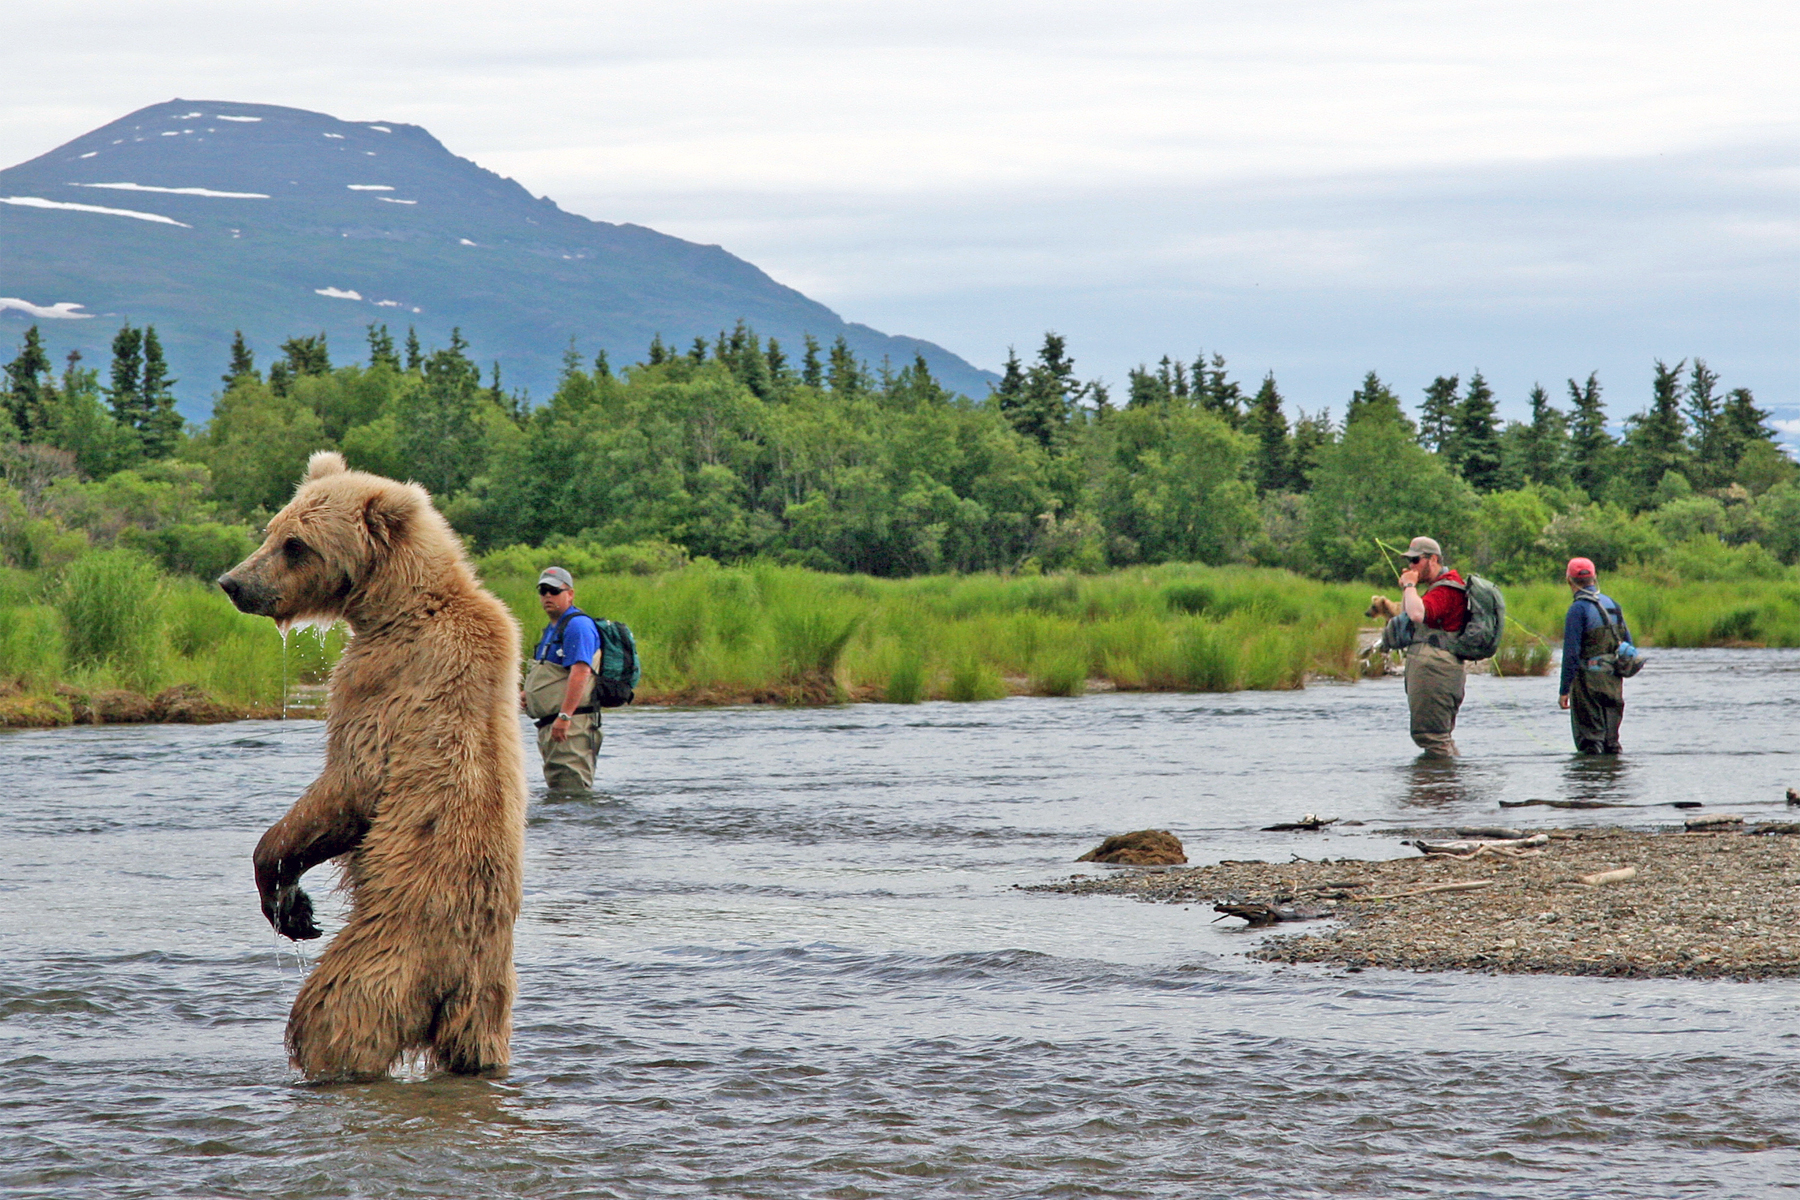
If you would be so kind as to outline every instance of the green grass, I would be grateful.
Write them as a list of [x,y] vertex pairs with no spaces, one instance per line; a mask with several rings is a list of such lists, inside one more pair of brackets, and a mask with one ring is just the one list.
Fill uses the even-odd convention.
[[[1356,628],[1368,593],[1359,587],[1320,584],[1277,571],[1242,568],[1165,567],[1098,576],[935,576],[901,580],[832,575],[764,564],[730,569],[703,562],[656,575],[612,574],[577,579],[577,601],[584,610],[630,623],[644,653],[643,695],[665,698],[719,699],[806,679],[828,678],[846,696],[907,704],[929,699],[978,700],[1013,694],[1079,696],[1096,683],[1126,690],[1231,690],[1299,687],[1310,674],[1354,679]],[[530,560],[509,551],[482,561],[488,585],[512,606],[531,640],[544,625]]]
[[[883,581],[765,564],[727,568],[706,561],[648,573],[635,558],[621,570],[577,575],[577,598],[584,610],[630,623],[643,652],[642,698],[674,702],[987,700],[1018,693],[1073,697],[1094,689],[1197,691],[1296,689],[1312,678],[1358,679],[1357,634],[1370,593],[1365,585],[1328,585],[1275,570],[1167,566],[1092,576],[940,576]],[[284,644],[269,620],[238,613],[217,589],[190,578],[170,578],[130,550],[92,551],[57,572],[0,569],[0,686],[44,696],[63,683],[88,691],[122,687],[148,694],[188,682],[229,703],[274,708],[286,688],[322,682],[346,642],[345,630],[293,632]],[[1643,646],[1800,645],[1800,585],[1782,578],[1682,583],[1666,576],[1620,574],[1603,580]],[[1548,671],[1569,602],[1568,588],[1552,581],[1506,588],[1510,621],[1496,667],[1506,675]],[[537,557],[514,548],[482,561],[486,582],[517,614],[530,645],[545,622],[535,592]]]

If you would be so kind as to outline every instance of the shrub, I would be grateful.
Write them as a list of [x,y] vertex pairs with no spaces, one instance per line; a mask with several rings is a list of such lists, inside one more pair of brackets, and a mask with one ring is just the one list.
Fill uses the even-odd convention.
[[895,663],[889,673],[883,696],[885,702],[899,704],[916,704],[923,698],[925,677],[923,657],[916,653],[903,653]]
[[60,617],[56,610],[47,606],[31,605],[0,608],[0,678],[13,680],[28,691],[45,691],[55,685],[61,675],[65,650],[65,641]]
[[123,682],[141,692],[152,693],[162,677],[166,652],[164,584],[154,564],[138,551],[121,548],[88,553],[64,570],[56,604],[65,620],[69,658],[76,665],[111,668]]

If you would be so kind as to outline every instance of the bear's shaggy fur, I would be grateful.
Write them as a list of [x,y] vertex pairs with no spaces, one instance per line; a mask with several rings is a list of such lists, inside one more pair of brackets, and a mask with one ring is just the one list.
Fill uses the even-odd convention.
[[520,906],[526,788],[517,715],[518,628],[509,610],[479,585],[458,540],[420,487],[349,470],[339,454],[315,453],[295,497],[270,523],[264,545],[218,581],[240,610],[272,617],[283,630],[300,621],[344,619],[354,635],[330,678],[325,769],[254,850],[255,875],[265,917],[290,939],[320,936],[298,878],[311,867],[342,855],[350,918],[303,984],[290,1013],[286,1041],[292,1063],[312,1080],[380,1076],[411,1051],[423,1051],[430,1065],[456,1073],[488,1073],[507,1066],[514,993],[513,929]]

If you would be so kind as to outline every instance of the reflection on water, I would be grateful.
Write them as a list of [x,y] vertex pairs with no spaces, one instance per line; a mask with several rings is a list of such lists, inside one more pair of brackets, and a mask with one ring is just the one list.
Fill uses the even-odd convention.
[[[1633,783],[1633,761],[1629,756],[1573,754],[1567,759],[1564,766],[1564,791],[1566,799],[1593,802],[1621,804],[1629,803],[1640,793]],[[1669,796],[1670,801],[1686,797]]]
[[[1792,1185],[1800,1115],[1800,994],[1794,986],[1345,973],[1250,964],[1240,954],[1253,940],[1196,909],[1021,893],[1010,886],[1100,869],[1071,861],[1109,832],[1172,828],[1195,860],[1412,854],[1399,837],[1423,824],[1495,824],[1501,800],[1578,799],[1634,806],[1590,811],[1507,809],[1504,824],[1676,822],[1672,799],[1773,816],[1800,771],[1788,743],[1800,653],[1664,652],[1634,684],[1627,757],[1571,758],[1552,680],[1471,678],[1454,761],[1416,759],[1398,680],[1267,695],[1122,696],[846,709],[610,712],[599,796],[532,801],[512,1074],[502,1081],[425,1078],[307,1088],[284,1067],[280,1034],[301,968],[260,919],[247,864],[257,837],[317,772],[323,742],[316,722],[0,734],[0,1037],[9,1101],[0,1112],[0,1190],[29,1197],[893,1196],[1760,1195]],[[1260,827],[1310,811],[1345,820],[1324,833],[1269,834]],[[312,886],[328,935],[342,920],[326,877]]]

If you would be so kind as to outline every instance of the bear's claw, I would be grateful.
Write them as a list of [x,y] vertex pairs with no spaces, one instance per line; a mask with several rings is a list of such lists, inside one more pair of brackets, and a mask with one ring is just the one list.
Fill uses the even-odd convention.
[[277,891],[272,907],[265,905],[265,914],[276,931],[292,940],[309,940],[319,938],[323,932],[314,920],[312,903],[309,896],[296,885]]

